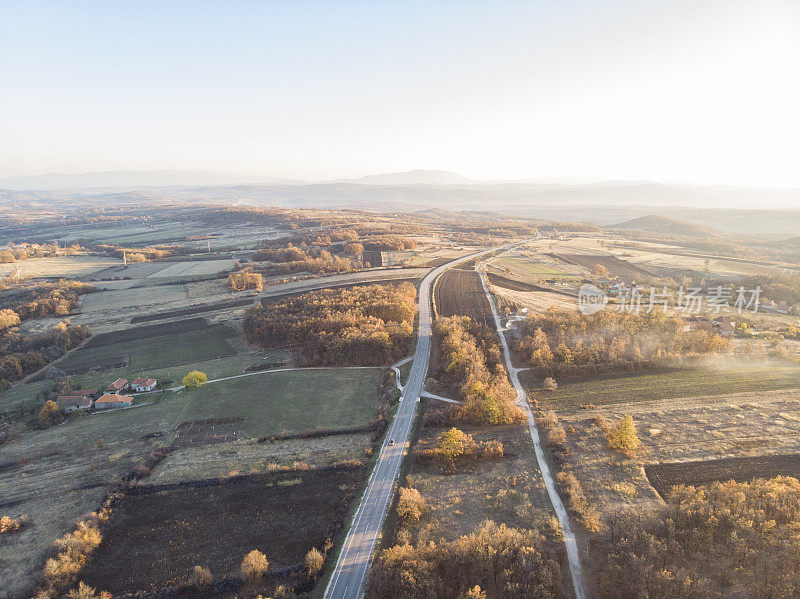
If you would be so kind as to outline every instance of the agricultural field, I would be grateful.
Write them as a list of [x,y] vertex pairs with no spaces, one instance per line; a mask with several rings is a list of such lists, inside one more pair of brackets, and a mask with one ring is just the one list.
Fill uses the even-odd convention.
[[488,519],[515,527],[548,529],[552,510],[526,426],[492,427],[461,427],[464,432],[472,435],[476,441],[500,441],[504,448],[504,458],[488,459],[458,469],[453,473],[444,473],[440,466],[420,458],[420,453],[436,444],[438,435],[447,429],[424,425],[412,450],[412,457],[405,485],[418,489],[425,499],[430,511],[420,523],[415,541],[425,543],[453,540],[476,529],[481,522]]
[[696,486],[707,484],[717,481],[734,480],[738,482],[747,482],[755,478],[772,478],[778,476],[789,476],[800,479],[800,454],[777,455],[733,458],[725,458],[710,460],[645,465],[645,472],[650,482],[660,496],[666,497],[673,486],[682,484]]
[[[64,425],[30,433],[2,449],[0,485],[0,511],[9,515],[30,514],[32,525],[0,546],[0,571],[14,573],[2,581],[13,597],[28,593],[54,539],[69,531],[75,518],[96,508],[113,483],[157,447],[176,447],[176,461],[165,461],[165,480],[181,480],[179,471],[187,478],[205,478],[230,475],[228,458],[234,457],[241,469],[270,472],[269,464],[291,465],[296,460],[325,466],[340,454],[345,461],[364,452],[364,436],[334,436],[311,441],[304,452],[300,446],[284,450],[264,443],[274,452],[230,454],[239,444],[183,445],[179,437],[186,423],[216,419],[235,422],[235,438],[242,439],[276,435],[281,433],[302,434],[308,429],[358,428],[370,423],[381,397],[383,369],[325,369],[299,372],[264,372],[183,392],[140,396],[132,408],[89,415],[77,415]],[[195,460],[190,452],[209,452],[208,446],[222,449],[218,459]],[[350,471],[336,471],[339,483],[325,495],[338,498]],[[242,487],[242,493],[262,493],[255,484]],[[306,480],[315,486],[318,479],[312,474]],[[191,475],[186,475],[188,461],[193,462]],[[207,473],[201,468],[202,463],[210,464]],[[199,491],[186,490],[180,498]],[[358,467],[352,476],[362,477]],[[336,439],[341,439],[342,447],[336,447]]]
[[245,474],[254,474],[301,467],[324,468],[350,460],[366,461],[366,454],[374,436],[374,431],[350,433],[335,432],[329,435],[271,439],[260,441],[253,439],[247,440],[177,446],[153,471],[147,482],[151,484],[171,484],[206,479],[214,479]]
[[[119,594],[144,590],[154,590],[187,579],[195,565],[207,566],[217,578],[237,574],[242,558],[255,548],[267,555],[274,570],[281,570],[301,563],[306,553],[312,548],[324,549],[326,541],[332,540],[339,532],[364,472],[362,467],[333,468],[252,475],[198,483],[184,483],[164,488],[143,486],[125,498],[107,527],[104,541],[82,575],[82,579],[92,586]],[[270,582],[277,585],[276,576]],[[163,514],[171,514],[166,521]]]
[[556,391],[540,391],[540,382],[532,377],[529,372],[520,373],[520,378],[529,394],[543,409],[573,409],[592,404],[602,406],[625,403],[648,402],[694,397],[708,397],[711,402],[714,397],[735,393],[755,393],[800,387],[800,369],[797,365],[780,363],[748,364],[743,363],[732,366],[711,366],[654,372],[650,371],[637,373],[577,379],[562,379]]
[[578,306],[577,298],[564,294],[547,291],[518,291],[508,289],[501,285],[493,285],[493,292],[500,300],[510,305],[517,306],[519,309],[534,313],[544,312],[551,308],[567,310],[576,310]]
[[433,298],[436,314],[443,317],[454,316],[467,316],[474,320],[481,321],[492,320],[491,308],[485,295],[478,272],[474,270],[464,270],[455,268],[447,271],[439,277],[434,287]]
[[608,254],[588,254],[566,253],[552,253],[552,257],[562,260],[570,264],[575,264],[587,269],[591,272],[598,264],[604,266],[611,276],[617,276],[627,280],[631,280],[640,279],[645,276],[650,276],[653,274],[646,269],[629,262]]
[[0,276],[4,277],[16,273],[19,267],[20,278],[45,278],[49,277],[78,278],[84,277],[121,263],[120,259],[103,256],[78,255],[76,256],[66,256],[35,258],[31,258],[12,263],[0,264]]
[[173,279],[199,277],[213,275],[221,271],[229,271],[236,262],[232,259],[222,259],[220,260],[187,260],[178,262],[172,261],[157,261],[115,266],[96,273],[93,277],[99,280],[108,279]]
[[374,417],[381,397],[375,391],[380,387],[385,371],[380,368],[336,368],[266,372],[221,381],[175,394],[175,398],[185,403],[184,421],[224,419],[237,421],[236,431],[238,439],[307,432],[323,428],[332,429],[367,425]]
[[[123,364],[128,373],[134,373],[183,365],[231,356],[237,353],[229,341],[237,336],[236,330],[224,325],[209,325],[202,323],[191,329],[168,333],[169,326],[160,327],[164,334],[159,334],[155,331],[146,337],[129,341],[121,340],[117,341],[113,332],[92,338],[85,346],[71,352],[61,359],[52,364],[56,367],[64,370],[69,374],[82,374],[95,370],[109,370]],[[103,368],[109,364],[112,368]]]
[[572,279],[579,278],[585,274],[581,269],[569,264],[557,264],[552,258],[548,260],[534,259],[524,255],[512,255],[504,256],[491,262],[493,268],[508,276],[526,281],[536,282],[551,279]]
[[157,286],[115,290],[99,291],[83,296],[80,305],[81,311],[86,314],[91,314],[103,311],[114,310],[138,309],[147,306],[160,306],[174,302],[185,301],[190,298],[184,285],[162,285]]

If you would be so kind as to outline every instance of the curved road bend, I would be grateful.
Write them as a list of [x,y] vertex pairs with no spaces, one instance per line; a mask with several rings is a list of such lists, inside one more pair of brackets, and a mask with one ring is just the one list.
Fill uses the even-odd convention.
[[483,270],[485,263],[477,267],[486,296],[490,303],[495,323],[502,346],[506,365],[512,383],[517,393],[519,406],[525,410],[527,416],[530,436],[534,446],[537,460],[550,500],[559,522],[563,534],[574,591],[577,599],[587,599],[588,595],[581,567],[578,548],[575,536],[572,530],[567,511],[556,489],[555,480],[544,455],[539,434],[534,415],[527,401],[525,392],[519,381],[518,374],[520,370],[513,366],[507,341],[503,331],[502,325],[489,290]]
[[[431,343],[431,310],[430,293],[432,284],[441,273],[458,264],[516,244],[493,248],[462,257],[432,270],[423,280],[419,292],[419,322],[417,342],[413,358],[413,364],[403,391],[397,412],[386,436],[364,494],[354,516],[352,524],[344,543],[335,568],[324,595],[325,599],[360,599],[364,593],[364,585],[369,569],[371,556],[381,532],[384,519],[392,498],[394,483],[405,455],[406,445],[415,417],[416,405],[422,391],[427,372]],[[395,446],[388,445],[390,439],[395,439]]]

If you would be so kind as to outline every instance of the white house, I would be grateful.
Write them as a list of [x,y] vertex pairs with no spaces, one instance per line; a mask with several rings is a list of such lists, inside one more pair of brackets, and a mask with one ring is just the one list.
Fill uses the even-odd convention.
[[64,411],[65,413],[69,413],[80,410],[84,411],[90,409],[92,405],[92,398],[84,394],[79,395],[66,395],[58,396],[56,402],[60,410]]
[[128,407],[132,404],[133,398],[128,396],[113,394],[105,394],[95,401],[95,409],[97,410]]
[[157,379],[145,378],[137,378],[130,382],[131,389],[135,392],[146,392],[150,391],[154,389],[157,383]]

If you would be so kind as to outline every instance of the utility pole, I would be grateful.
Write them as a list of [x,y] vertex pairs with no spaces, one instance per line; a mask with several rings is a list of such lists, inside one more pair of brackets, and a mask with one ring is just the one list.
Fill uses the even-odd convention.
[[210,254],[211,252],[210,244],[210,240],[207,240],[208,253]]
[[127,261],[126,250],[123,250],[123,255],[124,265],[127,265]]

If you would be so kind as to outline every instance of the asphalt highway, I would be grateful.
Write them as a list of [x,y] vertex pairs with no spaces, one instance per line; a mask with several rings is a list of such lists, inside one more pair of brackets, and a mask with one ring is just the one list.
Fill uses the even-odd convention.
[[341,551],[334,571],[325,592],[324,599],[360,599],[364,594],[364,586],[368,573],[372,554],[380,535],[385,517],[393,495],[394,485],[404,458],[419,399],[427,373],[431,346],[432,324],[430,293],[434,282],[441,273],[458,264],[503,248],[493,248],[462,257],[432,270],[422,281],[419,292],[419,324],[417,341],[411,370],[403,391],[398,409],[385,439],[364,493]]

